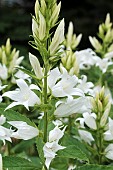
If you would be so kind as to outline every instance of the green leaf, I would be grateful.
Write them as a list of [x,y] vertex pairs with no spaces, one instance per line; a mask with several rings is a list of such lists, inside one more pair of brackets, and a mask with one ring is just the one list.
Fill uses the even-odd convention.
[[84,152],[87,156],[88,158],[89,156],[89,152],[86,148],[84,144],[85,143],[83,143],[79,140],[75,138],[74,138],[71,136],[67,134],[65,134],[62,140],[62,146],[68,146],[72,145],[76,146],[82,150],[82,152]]
[[96,165],[92,164],[94,165],[88,165],[82,166],[77,168],[76,170],[113,170],[113,166],[101,165]]
[[83,152],[82,151],[80,148],[74,145],[70,145],[72,146],[67,146],[65,149],[58,151],[58,157],[62,157],[75,159],[75,158],[79,160],[83,160],[88,162],[88,159],[85,153]]
[[38,137],[36,140],[36,144],[38,153],[41,160],[44,165],[45,160],[43,150],[44,143],[41,137]]
[[30,161],[29,161],[26,159],[18,157],[11,156],[9,157],[3,157],[3,167],[7,169],[8,167],[8,170],[42,170],[40,169],[39,168],[39,167],[35,165]]
[[19,153],[25,151],[29,150],[27,149],[33,146],[35,142],[35,141],[34,137],[33,139],[27,140],[26,141],[22,140],[21,142],[16,144],[16,145],[12,147],[11,152],[13,152],[16,153],[14,152]]
[[51,165],[51,167],[56,170],[68,170],[68,166],[69,162],[68,158],[64,158],[58,157],[60,158],[56,157],[52,160]]
[[23,121],[27,123],[32,126],[36,127],[35,124],[36,123],[34,123],[28,118],[24,115],[20,114],[20,113],[15,111],[11,109],[4,111],[4,108],[0,108],[0,115],[4,115],[7,119],[9,121]]

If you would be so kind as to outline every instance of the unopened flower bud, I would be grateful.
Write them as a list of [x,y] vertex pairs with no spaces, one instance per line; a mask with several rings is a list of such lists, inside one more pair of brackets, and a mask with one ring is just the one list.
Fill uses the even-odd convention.
[[103,108],[102,103],[99,99],[97,105],[98,103],[98,111],[101,112],[103,111]]
[[111,96],[108,95],[104,97],[104,99],[103,104],[105,108],[106,106],[109,102],[109,97]]
[[71,21],[69,24],[67,36],[67,47],[70,47],[72,42],[73,30],[73,23]]
[[101,118],[100,122],[100,126],[103,127],[105,126],[108,118],[109,112],[110,111],[108,107],[104,112]]
[[104,85],[99,93],[99,99],[102,100],[105,96],[105,92]]
[[76,39],[75,42],[75,46],[76,48],[79,44],[81,40],[82,36],[82,34],[79,34]]
[[37,58],[33,55],[30,53],[29,54],[29,59],[32,67],[34,71],[36,76],[37,76],[38,79],[41,79],[43,76],[42,69],[38,60],[38,58]]
[[104,35],[104,31],[102,25],[99,25],[99,34],[102,38]]
[[110,23],[110,14],[108,12],[106,16],[105,24],[107,27]]
[[109,29],[106,34],[104,40],[105,42],[109,42],[111,38],[111,30]]
[[61,7],[61,2],[59,2],[59,4],[55,6],[55,9],[54,9],[50,19],[50,24],[52,28],[56,22],[57,22],[59,14]]
[[39,26],[38,30],[39,34],[39,39],[42,40],[43,40],[46,35],[46,22],[44,17],[39,10]]
[[10,39],[8,38],[6,42],[6,54],[8,55],[10,52],[11,48]]
[[35,5],[35,15],[38,20],[38,14],[40,5],[39,7],[39,2],[40,1],[36,0]]
[[112,43],[108,49],[109,52],[113,51],[113,45]]
[[91,98],[92,107],[94,112],[97,112],[98,110],[96,102],[94,99],[95,98]]
[[5,51],[3,51],[2,54],[2,64],[6,65],[7,63],[7,59]]
[[93,47],[97,50],[101,50],[102,48],[102,46],[98,40],[94,37],[92,38],[90,35],[89,37],[90,43],[91,43]]
[[42,14],[45,15],[46,13],[46,5],[45,0],[41,0],[40,2],[41,4],[41,8],[40,9]]

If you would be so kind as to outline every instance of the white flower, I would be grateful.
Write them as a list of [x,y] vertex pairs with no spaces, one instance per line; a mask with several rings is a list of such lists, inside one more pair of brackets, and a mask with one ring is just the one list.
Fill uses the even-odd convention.
[[7,80],[8,76],[8,70],[6,66],[1,64],[0,62],[0,78],[3,80]]
[[82,74],[81,79],[78,80],[79,85],[78,83],[77,88],[81,89],[84,93],[92,94],[94,92],[92,91],[94,90],[90,89],[94,87],[94,84],[91,82],[87,82],[87,76],[83,75]]
[[62,19],[56,30],[53,38],[49,48],[50,52],[50,56],[53,56],[58,49],[60,44],[64,41],[64,19]]
[[46,158],[45,164],[47,168],[48,170],[50,165],[50,164],[53,159],[54,159],[57,154],[56,153],[57,151],[66,148],[60,145],[55,141],[53,142],[48,142],[44,145],[43,149],[44,153],[44,157]]
[[60,101],[56,103],[56,109],[54,113],[55,116],[58,117],[67,117],[75,113],[82,113],[86,112],[90,110],[90,107],[88,99],[85,97],[80,97],[76,99],[70,98],[69,98],[64,101]]
[[0,153],[0,170],[3,170],[3,166],[2,159],[2,155]]
[[60,120],[56,120],[51,122],[56,126],[61,126],[63,124]]
[[50,165],[50,164],[53,159],[54,159],[57,154],[56,153],[57,151],[65,148],[65,147],[58,144],[59,140],[63,137],[65,129],[66,129],[66,125],[63,130],[60,130],[58,126],[57,125],[54,129],[49,132],[49,141],[45,143],[44,147],[43,148],[44,156],[46,159],[45,164],[48,170]]
[[95,65],[96,59],[99,58],[96,54],[92,49],[89,48],[84,50],[78,51],[76,51],[75,54],[77,61],[77,62],[79,66],[79,68],[85,70],[83,69],[88,69],[92,66]]
[[0,79],[0,91],[2,91],[5,87],[6,89],[7,85],[3,85],[2,87],[2,83]]
[[5,140],[10,141],[8,142],[12,142],[11,137],[11,136],[13,132],[11,129],[8,129],[0,125],[0,140],[2,140],[5,146]]
[[96,67],[97,65],[104,74],[107,70],[108,66],[113,64],[113,62],[111,60],[110,62],[108,58],[102,58],[104,59],[98,58],[96,61]]
[[64,132],[66,128],[66,125],[63,130],[60,130],[60,129],[57,125],[54,129],[49,132],[49,142],[56,141],[58,142],[63,136],[64,134]]
[[90,128],[96,130],[97,129],[96,120],[95,122],[96,116],[96,114],[94,113],[90,113],[87,112],[83,113],[83,118],[77,118],[76,121],[78,121],[79,119],[81,127],[84,128],[86,127],[84,127],[84,123]]
[[17,89],[14,91],[9,91],[4,93],[3,96],[9,97],[11,99],[15,101],[9,105],[6,109],[12,108],[13,107],[17,105],[24,105],[26,108],[27,109],[29,110],[29,106],[34,106],[36,104],[40,104],[41,102],[39,98],[31,89],[35,89],[40,90],[38,86],[31,84],[29,87],[27,84],[23,79],[20,79],[16,80],[17,84],[19,87],[19,89]]
[[111,52],[106,53],[104,57],[110,59],[112,59],[113,57],[113,51],[109,51]]
[[76,165],[74,165],[70,164],[68,168],[68,170],[74,170],[76,167]]
[[44,117],[44,112],[40,112],[42,113],[39,113],[38,119],[40,120],[41,119]]
[[6,121],[6,117],[3,116],[5,115],[1,115],[0,118],[0,125],[3,125]]
[[39,132],[40,131],[36,128],[27,124],[26,122],[20,121],[8,121],[8,123],[18,129],[17,130],[17,131],[12,133],[11,137],[13,137],[19,139],[28,140],[33,138],[37,136],[38,136]]
[[50,72],[48,76],[48,85],[51,90],[52,88],[55,84],[60,77],[61,79],[61,74],[57,66],[56,68],[55,68],[52,70]]
[[91,142],[95,140],[94,139],[91,133],[84,130],[78,130],[80,136],[82,140],[83,140],[90,145],[91,145]]
[[27,81],[31,82],[30,76],[22,71],[20,69],[16,74],[15,72],[13,79],[12,78],[12,83],[16,83],[16,80],[14,78],[15,77],[19,79],[29,80]]
[[16,51],[11,62],[10,63],[8,71],[11,73],[14,71],[15,67],[18,67],[20,63],[21,63],[24,58],[24,56],[19,57],[19,51]]
[[[2,91],[5,87],[6,89],[7,85],[3,85],[2,87],[2,83],[0,79],[0,91]],[[0,96],[0,102],[2,102],[2,99],[3,101],[1,94]]]
[[105,150],[105,154],[106,152],[105,157],[106,157],[111,160],[113,160],[113,144],[109,144]]
[[50,72],[50,74],[48,78],[48,85],[52,92],[52,95],[56,97],[66,97],[66,96],[68,97],[73,95],[76,96],[84,96],[84,95],[83,91],[78,88],[74,87],[77,85],[78,79],[75,75],[71,76],[68,73],[65,68],[62,68],[63,72],[63,74],[60,73],[58,69],[58,68],[54,69]]
[[108,129],[104,134],[104,140],[108,141],[113,140],[113,121],[109,116]]

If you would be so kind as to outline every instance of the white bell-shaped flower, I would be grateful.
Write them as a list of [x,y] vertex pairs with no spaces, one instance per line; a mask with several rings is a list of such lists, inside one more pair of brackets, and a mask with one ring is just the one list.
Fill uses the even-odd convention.
[[8,123],[18,129],[17,130],[17,131],[12,133],[12,135],[11,136],[18,139],[28,140],[33,138],[37,136],[38,136],[39,132],[40,131],[36,128],[27,124],[26,122],[20,121],[9,121]]
[[9,91],[4,93],[3,96],[9,97],[11,99],[15,101],[9,105],[6,109],[9,109],[15,106],[20,105],[24,105],[26,108],[27,109],[29,110],[29,106],[34,106],[36,104],[40,104],[41,102],[39,98],[31,89],[33,89],[40,90],[38,86],[31,84],[29,87],[27,84],[23,79],[20,79],[16,80],[17,84],[19,87],[20,88],[13,91]]
[[82,140],[83,140],[90,145],[91,145],[91,142],[95,140],[94,139],[91,133],[84,130],[78,130],[80,136]]
[[113,160],[113,144],[109,144],[105,150],[105,154],[106,152],[105,157],[106,157],[111,160]]

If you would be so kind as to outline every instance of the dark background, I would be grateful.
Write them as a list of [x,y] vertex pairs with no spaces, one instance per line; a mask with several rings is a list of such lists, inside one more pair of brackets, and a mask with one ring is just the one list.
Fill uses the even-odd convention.
[[[91,47],[88,38],[89,35],[96,36],[98,29],[98,25],[104,21],[107,13],[109,12],[111,16],[111,20],[113,23],[113,0],[61,0],[62,4],[62,6],[60,14],[60,19],[65,17],[65,31],[67,32],[69,21],[72,21],[74,24],[74,30],[76,34],[82,33],[83,37],[81,42],[78,48],[81,49]],[[29,35],[32,34],[31,31],[31,14],[34,14],[34,7],[35,1],[33,0],[0,0],[0,45],[5,44],[7,38],[10,37],[12,45],[21,51],[21,55],[28,55],[28,51],[30,51],[33,49],[27,44],[30,39]]]

